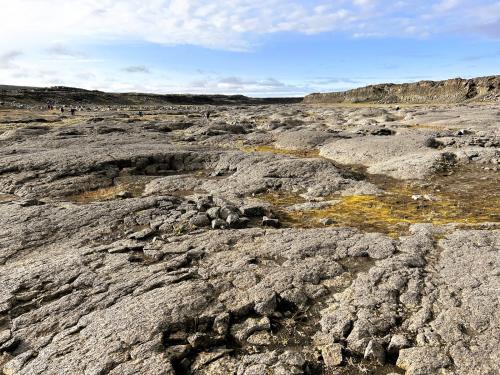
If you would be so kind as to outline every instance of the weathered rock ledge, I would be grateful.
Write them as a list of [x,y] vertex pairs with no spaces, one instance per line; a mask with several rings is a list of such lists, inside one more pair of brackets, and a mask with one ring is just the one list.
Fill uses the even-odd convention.
[[316,93],[308,95],[304,98],[304,103],[312,104],[313,103],[458,103],[470,101],[500,101],[500,75],[468,79],[463,79],[459,78],[442,81],[422,81],[414,83],[394,84],[384,84],[372,85],[343,92],[321,93]]

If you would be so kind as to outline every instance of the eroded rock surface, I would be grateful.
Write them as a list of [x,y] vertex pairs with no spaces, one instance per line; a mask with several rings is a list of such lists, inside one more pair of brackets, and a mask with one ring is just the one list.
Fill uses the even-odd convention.
[[[123,107],[86,109],[71,119],[32,109],[3,112],[0,125],[0,367],[3,374],[359,374],[496,374],[500,365],[496,353],[499,344],[498,270],[500,266],[497,194],[493,188],[498,178],[498,111],[494,106],[392,107],[327,107],[300,105],[214,106],[209,120],[204,117],[206,106],[140,108]],[[419,209],[431,212],[439,204],[439,215],[456,215],[454,204],[466,206],[460,191],[466,190],[485,207],[483,214],[472,210],[466,220],[454,222],[456,216],[438,223],[432,215],[415,215]],[[352,208],[340,223],[327,216],[303,229],[301,212]],[[368,202],[374,210],[383,211],[377,226],[363,226],[364,211],[354,211],[356,202]],[[413,204],[411,215],[406,216],[390,188],[409,179],[412,184],[400,189]],[[432,185],[436,196],[411,190]],[[295,222],[284,221],[283,206],[295,215]],[[390,210],[397,211],[401,222],[394,223]],[[33,125],[33,119],[51,119],[41,125]],[[386,202],[381,208],[374,203],[379,197]],[[468,167],[467,179],[459,172]],[[448,201],[437,193],[446,191]]]
[[459,78],[442,81],[422,81],[414,83],[396,84],[382,84],[369,86],[338,93],[311,94],[305,97],[305,103],[333,103],[348,102],[359,103],[361,102],[390,103],[459,103],[473,100],[478,101],[482,100],[487,101],[500,100],[500,76],[489,76],[470,79],[461,79]]

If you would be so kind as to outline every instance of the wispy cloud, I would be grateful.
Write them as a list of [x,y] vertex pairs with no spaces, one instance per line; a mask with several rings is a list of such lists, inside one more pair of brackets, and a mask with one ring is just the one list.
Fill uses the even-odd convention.
[[85,54],[81,52],[77,51],[74,50],[62,44],[54,44],[49,46],[45,49],[45,53],[48,55],[57,57],[70,58],[80,58],[85,57]]
[[[403,75],[425,74],[424,59],[430,67],[438,49],[422,49],[422,43],[432,43],[434,37],[446,35],[467,36],[464,40],[487,40],[491,45],[500,39],[500,0],[397,0],[119,0],[28,0],[0,1],[0,34],[7,37],[0,38],[0,82],[24,85],[41,85],[60,84],[115,91],[179,92],[245,94],[262,96],[275,95],[299,95],[313,91],[330,91],[350,88],[380,81],[395,81]],[[394,62],[385,58],[392,50],[380,57],[373,47],[373,58],[366,61],[353,60],[352,66],[346,67],[342,60],[359,59],[362,53],[353,53],[355,47],[338,50],[338,64],[324,61],[333,55],[325,52],[337,39],[343,41],[347,39],[355,45],[381,42],[382,47],[394,43]],[[182,65],[183,54],[160,60],[174,50],[163,46],[179,46],[178,51],[194,50],[199,61]],[[299,38],[301,45],[290,44],[281,56],[281,50],[270,53],[273,41],[294,39],[299,34],[308,36]],[[483,48],[464,52],[465,60],[498,60]],[[317,42],[323,43],[321,53],[299,58],[299,64],[292,59]],[[400,58],[398,47],[417,38],[420,48],[403,48],[405,60]],[[446,74],[463,74],[465,63],[452,72],[447,69]],[[356,78],[357,70],[379,77]],[[241,61],[242,51],[257,67]],[[132,45],[145,54],[128,52]],[[410,61],[420,63],[421,69],[411,66]],[[269,67],[261,62],[269,56]],[[322,77],[306,78],[305,74],[317,75]],[[206,65],[203,56],[208,56]]]
[[500,50],[499,50],[489,53],[472,55],[468,55],[462,58],[461,60],[464,61],[477,61],[486,59],[490,59],[500,57]]
[[150,72],[149,68],[143,65],[136,65],[134,66],[129,66],[124,68],[123,70],[128,73],[150,73]]
[[207,77],[203,79],[191,81],[188,87],[195,92],[202,90],[206,92],[225,93],[239,93],[243,92],[260,93],[267,93],[284,92],[297,94],[297,91],[301,91],[299,87],[295,85],[286,84],[274,78],[269,78],[261,80],[257,80],[234,76],[230,76],[228,77]]
[[0,69],[11,69],[15,67],[14,60],[16,59],[23,54],[21,51],[14,50],[1,54],[0,55]]
[[360,80],[344,77],[317,77],[309,81],[310,83],[318,85],[337,85],[339,84],[346,85],[358,84],[362,82]]
[[438,12],[444,12],[449,11],[457,7],[464,1],[460,0],[442,0],[437,3],[437,4],[433,6],[433,9]]
[[[2,38],[0,45],[43,44],[47,41],[58,40],[65,42],[123,39],[128,40],[139,40],[162,44],[189,44],[218,49],[247,50],[257,43],[262,35],[283,32],[313,34],[338,31],[358,37],[389,36],[425,36],[446,32],[475,32],[498,38],[498,26],[500,18],[500,2],[493,0],[477,0],[473,2],[461,0],[424,1],[420,2],[379,0],[310,0],[157,0],[153,1],[123,0],[119,1],[107,0],[98,1],[92,0],[17,0],[4,3],[0,15],[0,31],[10,38]],[[53,47],[54,51],[65,52],[61,47]],[[468,22],[464,28],[464,18]]]

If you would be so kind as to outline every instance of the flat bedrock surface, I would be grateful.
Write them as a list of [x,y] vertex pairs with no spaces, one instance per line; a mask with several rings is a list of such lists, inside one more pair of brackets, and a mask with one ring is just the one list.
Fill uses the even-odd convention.
[[498,313],[500,221],[499,173],[500,113],[495,105],[347,106],[276,104],[272,105],[126,107],[89,105],[71,116],[33,109],[0,109],[0,368],[3,374],[387,374],[496,374],[500,365],[498,357],[500,317]]

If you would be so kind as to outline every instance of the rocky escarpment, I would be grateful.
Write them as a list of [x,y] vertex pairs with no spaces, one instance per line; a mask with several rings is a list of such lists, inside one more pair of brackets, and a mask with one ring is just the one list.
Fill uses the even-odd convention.
[[493,76],[470,79],[463,79],[459,78],[442,81],[422,81],[414,83],[396,84],[384,84],[372,85],[343,92],[323,93],[316,93],[308,95],[304,99],[304,103],[360,103],[364,102],[375,103],[457,103],[469,101],[500,101],[500,76]]
[[215,105],[230,104],[261,104],[294,103],[300,102],[302,98],[252,98],[241,95],[208,95],[174,94],[164,95],[141,93],[107,93],[101,91],[59,86],[46,88],[28,87],[0,85],[0,103],[12,104],[44,105],[49,102],[65,105],[86,105],[90,104],[105,105],[156,105],[179,104],[196,104],[200,105],[207,104]]

